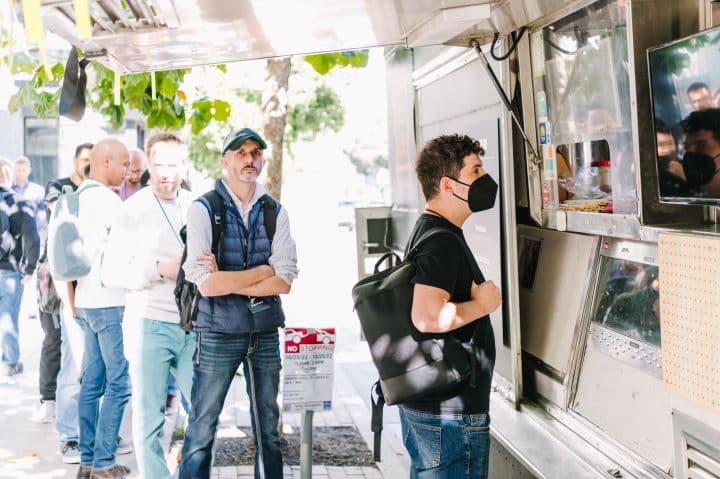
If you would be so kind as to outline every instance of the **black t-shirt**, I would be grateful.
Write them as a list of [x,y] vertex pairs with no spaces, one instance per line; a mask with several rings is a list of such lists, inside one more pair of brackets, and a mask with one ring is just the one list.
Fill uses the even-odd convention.
[[[477,326],[479,325],[475,338],[477,355],[477,384],[474,389],[467,382],[444,394],[407,402],[403,405],[410,408],[435,414],[442,413],[455,413],[474,414],[487,413],[489,409],[489,397],[496,352],[494,334],[488,315],[449,333],[464,342],[469,342]],[[467,255],[455,237],[445,234],[432,236],[419,250],[416,257],[417,270],[414,282],[442,289],[450,293],[450,302],[461,303],[470,300],[470,294],[473,278],[472,270],[467,261]],[[426,232],[433,228],[440,227],[451,229],[465,241],[462,230],[443,218],[429,214],[423,214],[418,219],[409,242],[413,244]]]

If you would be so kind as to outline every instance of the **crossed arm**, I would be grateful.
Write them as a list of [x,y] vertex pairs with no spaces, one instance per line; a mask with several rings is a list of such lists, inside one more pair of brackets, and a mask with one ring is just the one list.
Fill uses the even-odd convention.
[[[212,272],[203,283],[198,286],[199,291],[206,297],[221,296],[231,294],[237,294],[258,297],[285,294],[290,291],[290,286],[279,277],[274,275],[273,269],[265,264],[252,269],[240,271],[218,271],[216,266],[211,268]],[[198,257],[198,261],[202,261],[208,254]],[[215,257],[210,254],[213,262]]]

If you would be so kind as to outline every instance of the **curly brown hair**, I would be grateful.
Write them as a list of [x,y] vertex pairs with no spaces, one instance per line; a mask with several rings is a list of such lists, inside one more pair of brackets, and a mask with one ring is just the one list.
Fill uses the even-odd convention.
[[426,201],[435,197],[438,193],[439,183],[442,177],[458,178],[466,157],[473,153],[483,156],[485,152],[478,141],[466,135],[453,134],[440,136],[428,141],[418,156],[416,163],[416,173],[424,194]]

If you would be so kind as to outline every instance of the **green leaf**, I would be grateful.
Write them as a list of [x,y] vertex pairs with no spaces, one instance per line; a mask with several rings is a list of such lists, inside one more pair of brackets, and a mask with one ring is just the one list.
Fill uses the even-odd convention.
[[220,122],[224,122],[228,120],[231,114],[231,107],[229,103],[225,101],[221,100],[214,100],[213,103],[213,111],[214,109],[213,117],[216,121]]
[[356,68],[364,68],[367,64],[369,56],[369,50],[357,50],[359,51],[340,52],[336,52],[312,55],[305,56],[304,60],[312,66],[319,74],[324,75],[328,73],[333,68],[337,66],[342,67],[350,66]]
[[8,111],[12,113],[16,113],[18,111],[25,105],[30,103],[32,99],[31,94],[33,90],[32,88],[32,84],[29,82],[23,86],[14,94],[10,98],[8,104]]
[[333,53],[323,54],[309,55],[304,57],[304,60],[312,66],[319,74],[323,75],[327,74],[330,70],[336,63],[336,59]]
[[218,64],[214,66],[220,71],[224,73],[227,73],[227,65],[223,64]]
[[125,99],[129,107],[135,109],[142,110],[146,105],[144,101],[147,91],[150,87],[150,75],[147,73],[142,73],[138,74],[134,74],[123,76],[123,91]]
[[123,105],[115,105],[111,103],[102,110],[100,111],[106,119],[110,124],[114,130],[118,130],[124,125],[125,111]]
[[173,98],[179,88],[179,83],[174,79],[169,76],[164,76],[159,84],[157,92],[168,98]]
[[64,67],[61,63],[56,63],[51,69],[52,73],[54,77],[54,81],[59,81],[63,79],[64,73]]

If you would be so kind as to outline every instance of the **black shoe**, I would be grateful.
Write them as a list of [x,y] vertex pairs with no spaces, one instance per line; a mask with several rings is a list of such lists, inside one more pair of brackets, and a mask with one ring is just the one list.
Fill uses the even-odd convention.
[[80,464],[80,454],[79,445],[77,441],[71,440],[73,441],[67,441],[62,444],[59,452],[62,457],[62,461],[67,464]]

